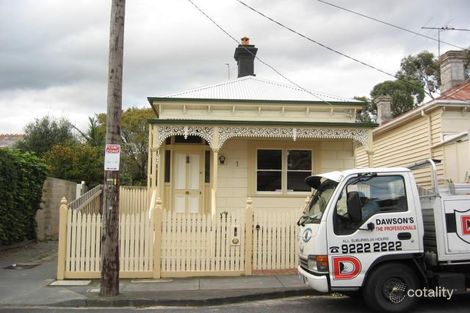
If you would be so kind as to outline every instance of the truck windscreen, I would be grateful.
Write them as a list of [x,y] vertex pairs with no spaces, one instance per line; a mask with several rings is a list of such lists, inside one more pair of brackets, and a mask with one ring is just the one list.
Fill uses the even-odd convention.
[[320,223],[324,212],[331,197],[338,184],[336,181],[326,179],[321,183],[319,187],[314,193],[309,204],[309,210],[304,217],[303,224],[308,223]]

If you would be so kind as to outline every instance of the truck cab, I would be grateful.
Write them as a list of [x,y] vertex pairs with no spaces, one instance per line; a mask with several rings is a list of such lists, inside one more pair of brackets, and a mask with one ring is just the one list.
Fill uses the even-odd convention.
[[[426,247],[424,238],[436,237],[436,231],[432,234],[426,232],[421,203],[422,199],[411,170],[407,168],[370,168],[368,169],[353,169],[340,172],[332,172],[309,177],[306,182],[313,188],[313,192],[302,216],[299,220],[299,262],[298,271],[303,281],[315,290],[322,292],[340,292],[352,294],[362,294],[367,304],[374,309],[383,312],[397,312],[409,310],[418,300],[409,296],[409,290],[415,290],[429,285],[437,279],[430,272],[441,270],[436,252],[433,260]],[[458,243],[462,251],[457,263],[467,268],[470,263],[470,234],[467,242]],[[465,196],[462,209],[470,209],[470,196]],[[446,275],[441,273],[442,281],[452,281],[453,273]],[[453,286],[465,290],[465,286]],[[463,281],[468,278],[464,272]],[[439,272],[434,272],[439,280]],[[434,202],[428,197],[428,203]]]

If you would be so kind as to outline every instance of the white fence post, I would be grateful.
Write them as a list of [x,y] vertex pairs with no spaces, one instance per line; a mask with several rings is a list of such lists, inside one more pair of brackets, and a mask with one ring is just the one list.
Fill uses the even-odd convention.
[[59,210],[59,234],[58,253],[58,257],[57,280],[63,280],[65,276],[65,267],[66,255],[67,233],[67,219],[68,209],[67,200],[64,196],[61,200],[61,204]]
[[155,230],[154,235],[154,259],[153,278],[157,279],[161,277],[161,265],[162,245],[161,247],[162,239],[162,202],[159,196],[156,201],[156,205],[154,214],[153,218],[154,230]]
[[251,197],[248,197],[246,203],[245,212],[245,267],[245,275],[252,275],[252,269],[253,265],[252,263],[253,241],[253,209],[252,205],[253,201],[252,201]]

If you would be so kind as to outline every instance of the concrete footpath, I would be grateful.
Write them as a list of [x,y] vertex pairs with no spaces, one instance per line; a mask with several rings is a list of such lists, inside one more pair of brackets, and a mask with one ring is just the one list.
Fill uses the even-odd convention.
[[[293,296],[315,295],[314,291],[304,286],[296,275],[281,275],[238,277],[215,277],[147,280],[143,279],[129,280],[121,280],[120,287],[121,295],[114,297],[99,297],[99,281],[94,280],[85,285],[55,285],[56,265],[56,250],[57,242],[42,242],[37,244],[33,243],[25,247],[0,252],[0,307],[34,306],[87,307],[149,306],[163,305],[170,306],[192,306],[215,305],[255,300],[279,298]],[[66,282],[76,284],[85,282]]]

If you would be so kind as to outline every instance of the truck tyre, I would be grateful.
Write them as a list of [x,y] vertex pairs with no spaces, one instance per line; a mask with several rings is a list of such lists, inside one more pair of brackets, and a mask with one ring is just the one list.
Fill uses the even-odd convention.
[[420,283],[415,273],[406,265],[398,263],[388,263],[377,268],[371,273],[364,286],[363,291],[363,297],[366,304],[373,310],[377,312],[387,312],[391,313],[406,312],[412,309],[419,300],[415,297],[409,297],[407,292],[411,289],[414,290],[420,288]]

